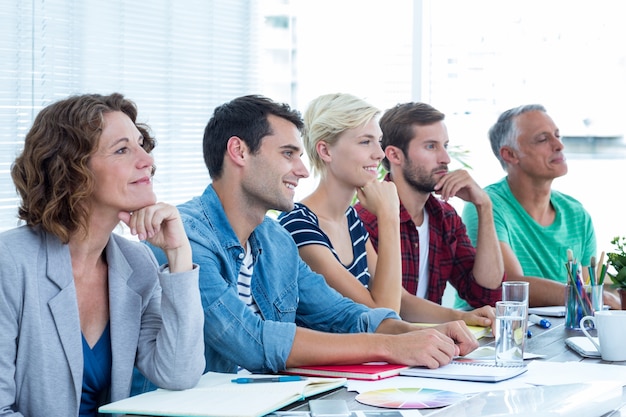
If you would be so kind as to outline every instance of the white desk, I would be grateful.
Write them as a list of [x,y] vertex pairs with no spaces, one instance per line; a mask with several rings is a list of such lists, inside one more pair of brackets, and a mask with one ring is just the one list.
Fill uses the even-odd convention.
[[[573,351],[566,347],[564,340],[569,337],[574,336],[582,336],[582,332],[570,330],[564,328],[564,319],[560,318],[549,318],[553,325],[548,329],[543,329],[537,326],[532,326],[531,329],[533,336],[527,340],[526,349],[530,352],[546,355],[543,361],[559,362],[576,361],[582,361],[594,363],[610,363],[616,365],[626,366],[626,361],[620,362],[604,362],[600,359],[583,358]],[[333,399],[341,399],[347,401],[349,408],[354,411],[361,410],[379,411],[388,410],[361,404],[355,400],[356,393],[349,391],[345,388],[328,393],[322,395],[316,398]],[[283,411],[308,411],[308,407],[307,402],[301,402],[290,406],[283,409]],[[611,417],[626,417],[626,405],[624,405],[616,412],[611,415]],[[494,341],[493,338],[481,338],[480,343],[485,346],[493,345]],[[433,412],[433,410],[419,410],[423,415],[427,415]],[[623,403],[626,404],[626,389],[625,387],[622,397]],[[494,384],[494,389],[498,389],[496,384]]]

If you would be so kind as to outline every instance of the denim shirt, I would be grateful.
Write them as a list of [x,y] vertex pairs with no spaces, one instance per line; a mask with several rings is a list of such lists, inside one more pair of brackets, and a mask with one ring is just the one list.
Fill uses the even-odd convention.
[[[277,372],[284,369],[293,344],[297,325],[325,332],[340,333],[374,332],[384,318],[400,318],[390,309],[371,309],[344,297],[326,284],[323,276],[313,272],[301,258],[290,234],[276,221],[268,217],[255,229],[249,238],[254,264],[251,291],[260,310],[260,316],[252,312],[238,297],[237,278],[245,253],[227,218],[222,205],[211,184],[203,194],[178,207],[192,247],[194,262],[200,265],[200,292],[205,315],[204,333],[205,345],[206,371],[236,372],[238,365],[253,372]],[[164,260],[164,253],[153,247],[157,259]]]

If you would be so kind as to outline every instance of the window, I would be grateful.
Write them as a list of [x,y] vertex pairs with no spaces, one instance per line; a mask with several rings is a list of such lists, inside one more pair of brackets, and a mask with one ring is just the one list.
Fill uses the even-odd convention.
[[[139,105],[139,118],[151,126],[157,139],[155,189],[160,200],[178,204],[201,192],[209,180],[201,155],[202,131],[215,106],[242,94],[261,93],[304,111],[309,101],[320,94],[341,91],[362,97],[384,110],[400,101],[425,100],[445,113],[452,143],[470,151],[473,178],[484,187],[504,175],[487,142],[486,131],[501,111],[522,103],[542,102],[561,128],[570,162],[570,173],[558,181],[557,188],[582,200],[595,221],[599,248],[603,248],[614,234],[626,234],[624,223],[614,224],[621,207],[612,200],[621,175],[621,161],[626,153],[625,129],[621,116],[626,94],[625,25],[621,24],[620,0],[594,3],[566,0],[538,3],[510,4],[496,0],[479,3],[460,0],[314,0],[140,0],[130,1],[62,0],[7,0],[0,10],[0,203],[0,231],[15,226],[18,200],[8,171],[38,110],[51,102],[74,93],[120,91]],[[310,177],[297,188],[297,200],[308,194],[317,181]]]
[[429,61],[431,84],[430,95],[423,98],[445,113],[452,144],[459,144],[470,151],[468,163],[473,166],[472,175],[480,185],[486,186],[505,176],[488,143],[487,132],[502,111],[522,104],[539,103],[544,105],[558,127],[563,139],[569,169],[568,174],[554,181],[553,188],[571,195],[583,204],[593,219],[599,253],[611,249],[610,241],[616,235],[626,235],[626,223],[619,221],[623,215],[618,191],[626,152],[626,127],[622,117],[626,93],[626,26],[622,23],[621,1],[588,2],[564,0],[513,3],[491,0],[479,3],[460,0],[423,0],[429,7],[429,13],[424,21],[429,31],[432,54]]
[[120,92],[137,103],[140,120],[151,127],[158,143],[154,152],[157,168],[154,187],[159,199],[177,205],[202,192],[210,180],[203,161],[201,148],[203,130],[215,106],[238,96],[256,91],[259,84],[258,65],[259,58],[258,31],[263,22],[256,2],[243,0],[153,0],[149,1],[47,0],[30,1],[8,0],[0,10],[0,138],[0,231],[16,227],[18,198],[10,176],[10,166],[21,149],[25,135],[39,110],[52,102],[74,94]]

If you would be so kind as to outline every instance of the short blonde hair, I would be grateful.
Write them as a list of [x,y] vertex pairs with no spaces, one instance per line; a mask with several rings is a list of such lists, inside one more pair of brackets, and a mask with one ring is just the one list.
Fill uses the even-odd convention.
[[311,163],[313,173],[323,173],[324,165],[316,150],[317,143],[321,141],[333,145],[341,134],[347,130],[361,127],[380,114],[380,110],[371,105],[362,99],[349,94],[337,93],[319,96],[310,103],[304,115],[304,127],[303,143]]

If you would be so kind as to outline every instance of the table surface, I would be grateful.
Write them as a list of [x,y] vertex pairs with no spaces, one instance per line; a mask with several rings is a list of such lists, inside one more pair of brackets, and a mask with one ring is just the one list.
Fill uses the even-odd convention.
[[[549,317],[552,325],[549,329],[543,329],[535,325],[530,328],[533,336],[527,339],[525,347],[529,352],[538,353],[547,356],[540,360],[547,361],[561,362],[574,361],[583,361],[593,363],[607,363],[618,365],[626,366],[626,361],[616,362],[605,362],[598,358],[584,358],[579,355],[567,347],[564,342],[566,338],[574,336],[584,336],[583,332],[564,328],[564,318],[559,318]],[[349,391],[345,388],[341,388],[332,392],[315,397],[317,399],[338,399],[345,400],[352,411],[363,410],[376,410],[381,411],[383,409],[362,404],[356,401],[355,398],[357,393]],[[619,411],[607,414],[605,417],[626,417],[626,386],[622,396],[622,406]],[[308,411],[308,403],[304,401],[292,405],[283,409],[285,411]],[[481,346],[493,346],[495,340],[490,337],[480,339]],[[423,415],[427,415],[434,410],[419,410]]]

